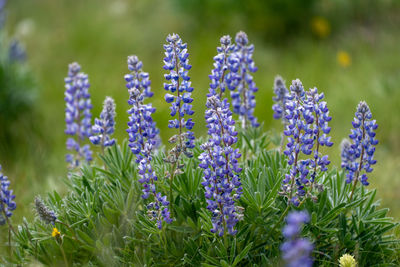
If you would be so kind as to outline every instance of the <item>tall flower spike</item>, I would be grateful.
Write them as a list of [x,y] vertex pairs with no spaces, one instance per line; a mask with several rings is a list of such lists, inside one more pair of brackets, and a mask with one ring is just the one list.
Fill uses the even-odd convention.
[[353,190],[351,196],[359,179],[361,183],[366,186],[369,184],[367,174],[373,171],[372,165],[376,164],[376,160],[374,158],[375,147],[378,143],[378,141],[375,137],[375,130],[379,127],[375,120],[372,120],[372,114],[369,107],[365,101],[361,101],[358,105],[352,124],[354,128],[349,136],[352,141],[350,145],[347,143],[343,143],[342,150],[342,168],[344,168],[346,172],[346,182],[350,183],[354,180]]
[[[284,153],[288,158],[288,163],[291,167],[290,173],[286,175],[283,181],[283,190],[288,196],[289,200],[295,205],[299,205],[299,198],[306,195],[305,186],[309,185],[308,175],[309,171],[310,159],[304,159],[300,160],[300,152],[306,156],[311,155],[314,142],[313,137],[313,131],[312,127],[314,120],[314,115],[308,110],[304,109],[305,95],[304,88],[300,80],[298,79],[292,81],[292,85],[290,87],[291,92],[286,105],[285,117],[288,121],[284,134],[289,138]],[[293,191],[295,186],[297,187],[297,192]]]
[[253,127],[258,127],[259,125],[257,119],[254,115],[254,111],[256,104],[254,93],[258,91],[258,90],[251,74],[257,71],[257,69],[252,58],[254,50],[254,45],[248,45],[248,39],[246,33],[241,31],[237,33],[235,40],[236,44],[234,49],[234,53],[231,54],[228,61],[230,71],[226,76],[226,80],[228,87],[231,92],[233,111],[238,114],[242,123],[242,128],[246,128],[249,124]]
[[107,96],[103,104],[103,109],[100,115],[100,118],[95,118],[95,123],[92,127],[92,135],[89,140],[95,145],[101,145],[102,149],[105,147],[114,145],[116,139],[109,137],[114,133],[115,125],[115,121],[116,111],[115,113],[116,106],[113,98]]
[[143,199],[149,199],[151,196],[153,201],[147,204],[148,214],[151,220],[155,220],[158,228],[161,229],[163,220],[167,223],[171,223],[170,213],[168,208],[169,204],[166,197],[156,191],[156,186],[157,176],[151,165],[153,151],[157,142],[158,131],[152,118],[152,115],[155,111],[151,104],[143,104],[144,97],[151,97],[149,75],[142,71],[142,62],[135,56],[128,56],[128,67],[133,73],[124,76],[129,90],[130,97],[128,103],[131,107],[128,112],[130,114],[127,131],[129,135],[129,144],[131,151],[135,154],[138,165],[139,181],[142,185]]
[[237,133],[235,130],[235,122],[232,117],[232,113],[229,108],[229,104],[226,98],[221,102],[218,96],[214,95],[207,98],[205,117],[208,129],[209,141],[200,147],[204,152],[199,156],[200,162],[199,167],[204,169],[202,185],[205,187],[205,196],[207,200],[208,208],[212,214],[212,221],[213,227],[211,231],[223,236],[226,230],[229,234],[233,235],[237,232],[234,228],[236,224],[242,217],[243,208],[236,205],[236,203],[240,198],[242,191],[241,182],[239,176],[241,169],[238,163],[238,159],[241,155],[238,149],[231,148],[237,141]]
[[214,67],[209,76],[211,81],[208,96],[217,95],[221,99],[225,91],[227,86],[225,76],[227,75],[229,66],[228,65],[228,59],[230,55],[234,48],[234,46],[231,42],[231,38],[228,34],[220,38],[221,46],[216,48],[218,53],[214,58]]
[[302,211],[298,212],[292,212],[286,217],[286,221],[287,225],[283,228],[282,232],[285,239],[285,242],[281,245],[281,250],[283,254],[282,257],[287,267],[311,267],[313,263],[311,256],[313,250],[313,246],[311,242],[307,239],[300,237],[302,224],[309,222],[309,216],[307,212]]
[[[164,85],[164,89],[171,93],[166,93],[165,98],[166,102],[171,104],[170,111],[171,109],[170,115],[174,118],[177,114],[177,118],[169,121],[168,127],[171,128],[179,129],[179,133],[176,139],[178,139],[176,151],[176,160],[179,158],[180,152],[184,152],[189,158],[192,154],[188,149],[194,148],[194,133],[191,131],[194,125],[192,118],[184,119],[185,115],[190,116],[194,114],[191,104],[193,100],[191,93],[193,90],[188,73],[192,66],[189,63],[187,49],[187,44],[183,43],[179,35],[174,33],[166,38],[167,44],[164,45],[165,53],[164,64],[163,68],[170,72],[164,75],[167,81]],[[185,127],[187,131],[184,132]]]
[[49,209],[44,203],[40,197],[36,197],[35,200],[35,206],[37,213],[39,217],[44,223],[49,224],[55,225],[56,220],[57,222],[57,217],[54,211]]
[[328,159],[328,155],[321,155],[320,146],[325,146],[330,147],[334,144],[330,141],[331,137],[327,135],[329,134],[331,129],[328,125],[328,122],[332,119],[329,115],[329,112],[326,101],[321,101],[324,97],[323,93],[319,94],[317,88],[315,87],[310,89],[307,93],[306,101],[305,106],[305,113],[309,113],[313,114],[313,118],[314,122],[313,127],[313,137],[315,144],[315,148],[313,151],[313,159],[310,163],[311,173],[311,182],[314,183],[318,168],[323,172],[327,171],[327,166],[331,163]]
[[13,212],[16,208],[16,204],[14,200],[15,199],[15,195],[13,195],[13,190],[9,189],[10,182],[8,179],[8,177],[3,175],[1,171],[1,164],[0,166],[0,218],[0,226],[5,224],[7,222],[7,218],[12,216]]
[[287,99],[289,95],[289,91],[286,87],[285,82],[282,77],[278,75],[278,76],[275,77],[274,84],[274,90],[275,96],[272,98],[275,103],[272,107],[273,111],[274,111],[273,118],[276,119],[281,119],[283,124],[286,125],[285,112],[284,113],[285,110]]
[[79,71],[82,69],[79,64],[75,62],[69,65],[68,77],[65,78],[65,84],[66,92],[65,90],[66,114],[66,127],[65,134],[72,136],[67,139],[66,145],[68,150],[77,152],[74,154],[68,154],[66,157],[66,161],[70,164],[72,168],[79,166],[82,158],[89,162],[92,160],[92,153],[89,145],[84,145],[83,142],[91,136],[91,110],[92,108],[89,91],[90,84],[87,75]]

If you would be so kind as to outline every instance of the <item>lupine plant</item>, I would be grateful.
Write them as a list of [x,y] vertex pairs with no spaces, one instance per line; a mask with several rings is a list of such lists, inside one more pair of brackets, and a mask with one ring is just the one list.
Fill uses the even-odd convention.
[[346,183],[352,183],[353,181],[352,192],[350,198],[352,198],[354,191],[359,180],[365,186],[369,185],[367,174],[373,171],[372,165],[376,164],[376,160],[374,158],[375,147],[378,143],[378,141],[375,137],[376,135],[375,130],[379,127],[375,120],[372,120],[372,114],[369,107],[365,101],[361,101],[358,105],[352,124],[354,128],[349,136],[353,142],[345,141],[342,144],[342,168],[344,168],[346,172]]
[[[379,208],[375,190],[369,190],[363,186],[355,190],[358,180],[366,184],[365,172],[372,171],[376,127],[368,107],[363,101],[358,107],[350,139],[342,144],[343,170],[332,168],[322,148],[332,146],[329,135],[333,130],[327,125],[331,118],[323,95],[315,87],[305,91],[299,79],[293,81],[289,91],[284,91],[284,84],[277,81],[275,87],[284,93],[275,99],[280,106],[273,108],[285,124],[286,150],[282,153],[262,140],[266,135],[260,131],[253,131],[258,125],[253,115],[255,85],[250,73],[256,70],[251,58],[254,48],[248,45],[247,36],[241,31],[233,44],[228,36],[222,37],[211,75],[205,113],[208,135],[195,140],[192,131],[192,100],[187,47],[176,33],[168,36],[164,61],[166,100],[169,104],[172,118],[168,125],[177,131],[170,139],[171,149],[162,146],[156,151],[158,130],[153,119],[155,108],[147,102],[152,95],[149,74],[142,71],[143,63],[135,56],[128,56],[129,74],[124,75],[129,94],[127,141],[110,146],[90,162],[79,162],[80,168],[70,169],[67,178],[68,192],[62,197],[55,191],[34,201],[39,218],[32,221],[24,220],[13,234],[14,245],[12,256],[4,257],[5,263],[23,265],[33,259],[46,265],[123,266],[310,266],[333,266],[357,263],[361,266],[399,266],[399,241],[391,232],[399,225],[386,215],[389,210]],[[74,120],[67,120],[67,129],[72,129],[75,137],[83,136],[75,125],[81,123],[84,116],[73,117],[76,107],[89,110],[87,77],[79,72],[77,65],[72,65],[67,79],[68,103],[76,103],[71,100],[80,98],[79,105],[68,111]],[[90,131],[88,120],[82,126],[86,137],[96,141],[103,132]],[[112,112],[104,111],[94,126],[115,125],[106,122]],[[237,115],[242,124],[249,129],[239,131],[235,121]],[[84,91],[78,97],[71,93],[72,88]],[[231,90],[232,96],[226,95],[227,89]],[[242,156],[247,153],[252,157]]]
[[147,204],[148,214],[151,220],[155,220],[158,228],[161,229],[163,220],[167,223],[171,223],[170,213],[168,208],[169,204],[166,197],[156,190],[156,183],[158,179],[156,174],[152,166],[152,155],[156,144],[157,132],[152,116],[155,111],[151,104],[143,104],[144,97],[151,97],[152,93],[150,90],[150,82],[148,74],[142,71],[142,63],[137,56],[128,56],[128,69],[134,73],[125,76],[130,95],[128,103],[132,106],[128,112],[130,115],[130,120],[128,126],[129,139],[131,150],[136,156],[136,163],[138,163],[138,171],[140,178],[138,181],[143,185],[142,193],[142,199],[149,199],[150,195],[153,201]]
[[109,137],[114,133],[115,125],[115,118],[116,114],[115,112],[116,106],[114,100],[110,97],[106,97],[103,104],[103,109],[100,115],[100,118],[95,118],[95,123],[92,127],[92,134],[89,138],[91,142],[95,145],[100,145],[103,152],[105,147],[111,146],[115,144],[115,139]]
[[72,136],[67,139],[66,145],[68,150],[74,152],[66,155],[66,160],[72,168],[78,167],[83,159],[89,162],[92,160],[92,152],[89,145],[84,143],[85,140],[90,138],[91,134],[91,110],[92,108],[89,91],[90,84],[89,83],[88,76],[81,71],[81,66],[75,62],[69,65],[68,77],[65,78],[65,100],[66,104],[65,115],[66,127],[65,134]]

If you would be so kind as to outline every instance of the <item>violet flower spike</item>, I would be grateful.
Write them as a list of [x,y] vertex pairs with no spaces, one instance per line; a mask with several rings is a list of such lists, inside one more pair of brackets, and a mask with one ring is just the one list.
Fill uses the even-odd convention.
[[319,94],[317,88],[315,87],[309,90],[306,94],[305,110],[304,113],[313,113],[313,118],[314,122],[313,127],[313,137],[315,144],[315,148],[313,151],[313,160],[310,161],[310,167],[311,171],[310,180],[313,184],[314,183],[318,168],[322,172],[327,171],[327,165],[331,164],[328,159],[328,155],[321,155],[320,151],[320,147],[323,146],[331,147],[334,144],[330,141],[331,137],[327,135],[329,134],[331,129],[328,125],[328,122],[332,119],[329,115],[329,112],[326,101],[321,101],[324,97],[323,93]]
[[252,58],[254,50],[254,45],[248,45],[248,39],[246,33],[241,31],[237,33],[235,40],[236,44],[233,52],[228,59],[229,72],[226,76],[227,87],[231,92],[233,112],[239,115],[243,129],[250,125],[254,128],[259,126],[257,119],[254,115],[254,111],[256,104],[255,96],[254,95],[258,90],[251,74],[257,71],[257,69]]
[[272,98],[275,103],[272,107],[273,111],[274,111],[273,118],[276,119],[281,119],[283,124],[286,125],[287,123],[285,116],[286,103],[289,95],[289,91],[286,87],[285,82],[282,77],[278,75],[278,76],[275,77],[274,84],[274,90],[275,96]]
[[369,185],[367,173],[369,173],[373,171],[372,165],[376,164],[376,160],[374,158],[375,147],[379,141],[375,138],[376,134],[375,132],[378,127],[378,125],[375,120],[372,120],[372,114],[369,107],[365,101],[361,101],[358,105],[353,122],[352,123],[354,129],[351,130],[351,134],[349,135],[351,142],[350,144],[344,141],[342,147],[342,167],[346,173],[346,182],[350,183],[354,181],[353,188],[350,198],[351,199],[355,189],[358,179],[365,186]]
[[[292,166],[290,173],[286,175],[283,181],[283,192],[288,195],[288,200],[297,206],[300,203],[299,198],[306,195],[305,186],[309,185],[309,181],[308,177],[309,171],[310,159],[300,159],[300,152],[306,156],[311,155],[314,142],[312,126],[314,122],[314,116],[310,111],[305,109],[303,103],[306,101],[304,88],[300,80],[298,79],[292,81],[292,85],[290,87],[290,95],[287,100],[285,114],[285,118],[288,122],[284,134],[289,138],[284,153],[288,158],[288,165]],[[297,187],[297,192],[293,191],[295,186]]]
[[193,115],[192,105],[193,99],[190,95],[193,91],[188,73],[192,66],[189,63],[189,55],[187,52],[187,44],[183,43],[179,35],[174,33],[166,37],[167,44],[164,45],[165,53],[164,64],[163,68],[170,72],[164,75],[167,81],[164,85],[164,89],[170,93],[165,93],[165,98],[166,102],[171,104],[170,111],[170,115],[173,117],[177,116],[177,118],[170,120],[168,127],[171,128],[179,129],[179,150],[184,152],[187,156],[192,154],[186,150],[194,148],[194,133],[191,131],[194,125],[192,118],[186,119],[183,117]]
[[115,111],[116,107],[114,99],[110,97],[106,97],[103,104],[103,109],[100,115],[100,118],[95,118],[95,123],[92,127],[92,136],[88,139],[95,145],[100,145],[104,151],[105,147],[115,145],[115,139],[110,137],[114,133],[115,127],[115,119],[116,113]]
[[132,106],[128,111],[129,115],[130,113],[127,131],[129,135],[129,146],[136,157],[136,163],[138,163],[139,182],[143,185],[142,193],[142,198],[146,200],[152,197],[152,201],[147,206],[147,213],[150,219],[156,221],[157,228],[162,229],[162,222],[171,223],[172,221],[168,207],[169,203],[166,198],[156,191],[157,176],[151,165],[153,151],[158,141],[158,131],[153,120],[152,115],[155,111],[151,104],[143,104],[144,99],[151,96],[149,75],[142,71],[142,62],[135,56],[128,56],[128,67],[133,73],[124,76],[129,90],[130,97],[127,103]]
[[237,231],[234,228],[237,222],[243,218],[243,208],[236,205],[242,193],[242,188],[239,176],[242,169],[239,166],[238,159],[241,155],[238,150],[232,147],[237,141],[237,133],[235,130],[235,123],[226,98],[222,102],[216,94],[208,97],[206,106],[207,108],[205,115],[208,131],[209,141],[200,147],[204,152],[199,156],[200,162],[199,167],[204,169],[202,186],[203,185],[205,189],[205,196],[207,200],[207,208],[212,214],[212,221],[213,227],[210,232],[217,233],[221,237],[227,232],[231,235],[235,235]]
[[210,82],[209,94],[207,96],[217,95],[221,99],[227,87],[225,76],[226,76],[229,70],[228,59],[235,46],[231,42],[231,38],[228,34],[220,38],[220,42],[221,46],[216,48],[218,53],[213,59],[214,61],[213,65],[214,67],[211,72],[209,76]]
[[82,72],[80,72],[81,68],[78,63],[75,62],[69,65],[68,77],[65,78],[65,98],[66,106],[65,115],[66,127],[65,134],[72,136],[67,139],[66,145],[68,150],[76,152],[72,154],[67,154],[66,159],[72,168],[79,166],[82,158],[89,162],[92,160],[92,152],[89,145],[84,145],[83,142],[91,136],[91,112],[92,106],[89,91],[90,84],[89,83],[88,76]]
[[8,177],[3,175],[1,171],[2,168],[0,164],[0,226],[5,224],[8,222],[8,218],[12,216],[13,212],[16,208],[17,207],[15,201],[14,202],[15,196],[10,188],[9,189],[10,183]]
[[308,213],[305,211],[301,211],[297,212],[292,212],[286,217],[286,221],[287,225],[282,229],[282,233],[286,241],[281,245],[282,257],[287,267],[311,267],[313,263],[312,259],[311,254],[313,250],[313,245],[308,239],[300,237],[302,224],[308,223],[310,219]]

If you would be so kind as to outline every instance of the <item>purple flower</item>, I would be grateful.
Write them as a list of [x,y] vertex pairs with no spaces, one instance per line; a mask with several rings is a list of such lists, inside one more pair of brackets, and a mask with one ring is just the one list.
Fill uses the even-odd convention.
[[[344,141],[342,144],[342,167],[346,173],[346,182],[350,183],[355,179],[354,186],[360,179],[362,184],[366,186],[369,184],[367,180],[368,178],[366,173],[369,173],[373,171],[372,165],[376,164],[376,160],[374,158],[375,147],[378,143],[378,141],[375,137],[375,130],[379,127],[375,120],[372,120],[372,114],[369,107],[365,101],[361,101],[358,105],[353,122],[352,121],[353,128],[349,136],[352,142]],[[363,170],[365,173],[362,174]]]
[[15,195],[13,195],[13,190],[9,189],[10,181],[9,181],[7,176],[6,175],[5,177],[1,171],[2,168],[0,164],[0,218],[0,225],[3,225],[7,222],[6,217],[11,217],[13,213],[12,213],[16,208],[16,204],[14,200],[15,199]]
[[236,205],[242,193],[242,188],[239,176],[242,169],[239,166],[238,159],[241,155],[238,150],[232,147],[237,141],[237,133],[235,130],[235,122],[232,117],[232,113],[229,108],[229,104],[226,98],[222,102],[217,95],[208,96],[206,107],[205,117],[208,129],[209,141],[200,147],[204,152],[199,156],[200,162],[199,167],[204,169],[202,186],[203,185],[205,189],[205,196],[207,200],[208,208],[212,214],[212,221],[213,227],[210,232],[217,233],[222,237],[226,231],[233,236],[237,232],[234,228],[236,224],[242,217],[242,208]]
[[90,84],[87,75],[79,71],[82,69],[79,64],[75,62],[69,65],[68,77],[65,78],[65,86],[66,90],[65,93],[66,111],[65,109],[66,117],[65,119],[66,123],[66,128],[65,133],[71,136],[67,141],[67,149],[77,153],[66,155],[66,161],[70,163],[71,167],[78,167],[82,158],[89,162],[92,160],[92,154],[89,145],[83,145],[82,143],[91,136],[91,112],[92,106],[89,91]]
[[300,238],[302,224],[309,222],[309,217],[308,213],[304,211],[298,212],[292,212],[286,217],[286,221],[287,225],[283,228],[282,233],[285,238],[285,242],[281,245],[282,257],[287,267],[311,267],[313,263],[311,256],[313,249],[313,245],[309,240],[304,238]]
[[[298,198],[303,196],[306,194],[304,187],[309,185],[308,177],[311,160],[306,158],[304,159],[300,159],[300,153],[304,154],[306,157],[312,154],[312,150],[314,142],[312,125],[314,121],[314,114],[304,107],[303,103],[306,101],[304,88],[300,80],[298,79],[292,81],[292,85],[290,87],[291,92],[287,99],[285,114],[285,118],[288,123],[284,132],[284,134],[289,138],[284,153],[288,158],[288,163],[291,167],[290,173],[286,175],[283,181],[283,191],[288,194],[289,200],[294,204],[298,203]],[[297,188],[297,192],[294,192],[295,185]]]
[[318,168],[322,171],[327,171],[327,165],[331,164],[328,159],[328,155],[322,155],[320,151],[320,147],[323,146],[331,147],[334,144],[330,141],[331,137],[327,135],[329,134],[331,129],[328,125],[328,122],[332,119],[329,115],[329,112],[326,101],[321,101],[324,97],[323,93],[319,94],[317,88],[315,87],[309,90],[306,94],[305,109],[305,114],[313,114],[313,137],[315,144],[315,148],[313,151],[313,158],[310,163],[311,173],[311,182],[314,182]]
[[110,97],[106,97],[103,104],[103,109],[100,115],[100,119],[95,118],[95,123],[92,127],[92,136],[88,139],[95,145],[100,145],[104,150],[104,147],[111,146],[115,143],[115,139],[109,137],[114,133],[115,123],[115,114],[116,116],[115,110],[116,106],[114,100]]
[[275,97],[273,97],[273,101],[276,103],[272,106],[273,112],[274,110],[273,118],[276,119],[281,119],[284,125],[285,124],[286,124],[285,114],[285,110],[287,99],[289,96],[289,92],[286,87],[285,82],[281,76],[276,76],[275,78],[274,85],[274,89]]
[[256,103],[254,93],[258,91],[258,90],[251,74],[257,71],[257,69],[252,58],[254,47],[253,45],[248,45],[248,39],[246,33],[241,31],[237,33],[235,40],[236,44],[233,51],[230,55],[228,59],[229,73],[225,76],[228,89],[231,90],[232,104],[234,113],[238,114],[242,123],[242,128],[246,128],[249,123],[253,127],[258,127],[259,125],[255,116],[254,118],[254,110]]
[[159,142],[158,131],[152,118],[152,115],[155,111],[151,104],[144,104],[143,102],[146,97],[150,97],[152,94],[150,91],[150,82],[148,74],[142,71],[142,64],[135,55],[128,57],[128,67],[133,73],[125,76],[130,96],[128,103],[132,107],[127,111],[130,115],[128,124],[129,144],[131,151],[135,154],[138,165],[139,181],[143,185],[142,193],[142,198],[147,199],[151,198],[152,202],[147,205],[148,214],[151,220],[155,220],[158,228],[161,229],[163,219],[167,224],[172,222],[168,209],[169,203],[166,198],[156,191],[157,176],[151,165],[153,151]]
[[217,95],[221,98],[227,87],[225,76],[226,76],[229,70],[228,58],[235,47],[231,42],[231,38],[228,34],[220,38],[221,47],[217,47],[218,54],[213,58],[214,60],[213,68],[209,77],[211,82],[210,83],[209,93],[207,96]]
[[178,161],[181,152],[190,157],[193,154],[188,150],[194,148],[194,133],[191,131],[194,125],[192,118],[185,118],[185,116],[190,116],[194,114],[191,104],[193,100],[191,94],[193,90],[188,72],[191,68],[188,57],[187,48],[187,44],[183,43],[179,35],[174,33],[167,36],[166,40],[167,44],[164,45],[165,53],[164,64],[163,68],[169,72],[164,75],[167,81],[164,85],[164,89],[169,92],[165,96],[166,102],[171,104],[170,109],[170,115],[177,118],[169,120],[168,128],[180,129],[174,140],[177,145],[171,152],[166,161],[172,163]]

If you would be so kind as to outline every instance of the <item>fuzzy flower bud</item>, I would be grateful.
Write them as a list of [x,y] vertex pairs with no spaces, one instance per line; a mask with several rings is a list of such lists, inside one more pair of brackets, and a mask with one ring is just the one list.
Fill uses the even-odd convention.
[[357,265],[357,263],[355,259],[352,255],[346,254],[345,254],[340,257],[339,262],[340,267],[356,267]]
[[44,203],[40,197],[36,197],[35,200],[35,207],[40,219],[41,220],[47,224],[50,224],[54,225],[57,219],[57,216],[56,216],[54,211],[50,210]]
[[104,149],[104,147],[111,146],[115,143],[115,139],[109,137],[114,133],[116,112],[115,111],[116,106],[113,98],[107,96],[103,104],[103,109],[100,115],[100,119],[95,118],[95,123],[92,127],[92,133],[93,135],[89,138],[91,142],[95,145],[101,145]]

